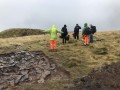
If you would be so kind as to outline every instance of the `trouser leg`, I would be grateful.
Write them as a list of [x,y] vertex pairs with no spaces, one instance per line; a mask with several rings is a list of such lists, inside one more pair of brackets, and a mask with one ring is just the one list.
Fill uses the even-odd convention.
[[87,38],[85,34],[85,46],[87,43]]
[[56,40],[53,41],[54,45],[53,43],[53,49],[56,49]]
[[53,40],[50,40],[50,49],[53,49]]
[[87,45],[88,38],[87,40],[88,36],[86,35],[84,35],[84,45]]
[[63,45],[64,43],[64,36],[63,38]]
[[91,42],[93,42],[93,34],[91,34]]
[[76,33],[74,36],[74,39],[76,39]]
[[77,34],[75,34],[75,39],[77,39]]
[[65,42],[66,44],[66,39],[67,39],[65,35]]
[[79,34],[77,34],[77,40],[79,40]]
[[89,35],[86,35],[86,43],[88,46],[89,42]]
[[86,44],[85,41],[86,43],[86,38],[84,34],[84,45],[86,45]]
[[93,42],[93,34],[90,34],[89,40],[90,38],[90,40],[88,41]]

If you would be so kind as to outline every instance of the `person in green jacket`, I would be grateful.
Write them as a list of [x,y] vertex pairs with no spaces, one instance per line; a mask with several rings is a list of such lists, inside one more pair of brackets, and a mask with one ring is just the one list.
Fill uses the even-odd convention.
[[86,24],[85,22],[84,27],[82,31],[83,38],[84,42],[84,45],[89,45],[89,40],[90,28],[89,29],[87,22]]
[[52,24],[52,28],[49,29],[44,32],[49,32],[50,34],[50,51],[56,51],[56,47],[58,47],[56,45],[57,33],[64,33],[60,31],[55,27],[57,26],[53,25]]

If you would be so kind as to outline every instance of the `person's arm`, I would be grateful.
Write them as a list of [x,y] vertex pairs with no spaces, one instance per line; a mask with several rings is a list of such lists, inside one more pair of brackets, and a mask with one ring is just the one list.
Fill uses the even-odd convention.
[[62,31],[58,30],[57,29],[57,33],[64,33]]
[[44,32],[50,32],[52,30],[50,29],[46,30],[42,31]]
[[80,29],[81,29],[80,25],[79,28]]

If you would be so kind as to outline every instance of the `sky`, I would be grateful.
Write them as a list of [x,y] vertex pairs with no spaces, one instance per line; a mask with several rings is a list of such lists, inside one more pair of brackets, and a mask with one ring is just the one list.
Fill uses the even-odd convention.
[[79,24],[83,29],[84,23],[88,23],[88,25],[92,24],[95,25],[98,31],[113,30],[120,30],[120,0],[0,0],[0,31],[11,28],[31,28],[42,29],[46,30],[52,26],[52,25],[56,25],[56,27],[60,30],[63,26],[65,24],[67,25],[68,31],[73,31],[76,24]]

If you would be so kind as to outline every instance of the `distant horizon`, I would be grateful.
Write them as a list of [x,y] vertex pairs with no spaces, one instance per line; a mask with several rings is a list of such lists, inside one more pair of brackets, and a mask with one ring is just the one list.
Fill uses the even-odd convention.
[[[9,28],[2,30],[0,30],[0,32],[11,29],[34,29],[43,30],[45,29],[37,28],[23,28],[25,27],[21,28],[17,27],[18,28]],[[114,30],[109,30],[111,29],[107,30],[99,30],[97,29],[98,32],[111,31],[120,31],[120,29],[116,30],[118,29]],[[70,30],[72,31],[68,30],[68,32],[73,32],[75,30]],[[79,30],[81,32],[83,28]],[[62,29],[57,29],[60,30]],[[47,29],[46,28],[46,30],[47,30]]]
[[[37,29],[46,30],[52,27],[52,24],[49,28],[45,29],[39,28],[27,27],[13,27],[2,29],[0,29],[0,32],[6,30],[16,28],[20,29],[18,28],[24,29],[22,28],[28,29],[26,28],[31,29]],[[120,30],[120,29],[98,29],[97,25],[96,27],[98,31],[115,31],[113,30],[117,31]],[[74,31],[74,27],[70,28],[72,29],[68,28],[67,27],[68,31]],[[56,25],[57,29],[61,30],[63,26],[58,28]],[[83,25],[82,28],[80,30],[84,29],[83,28]]]

